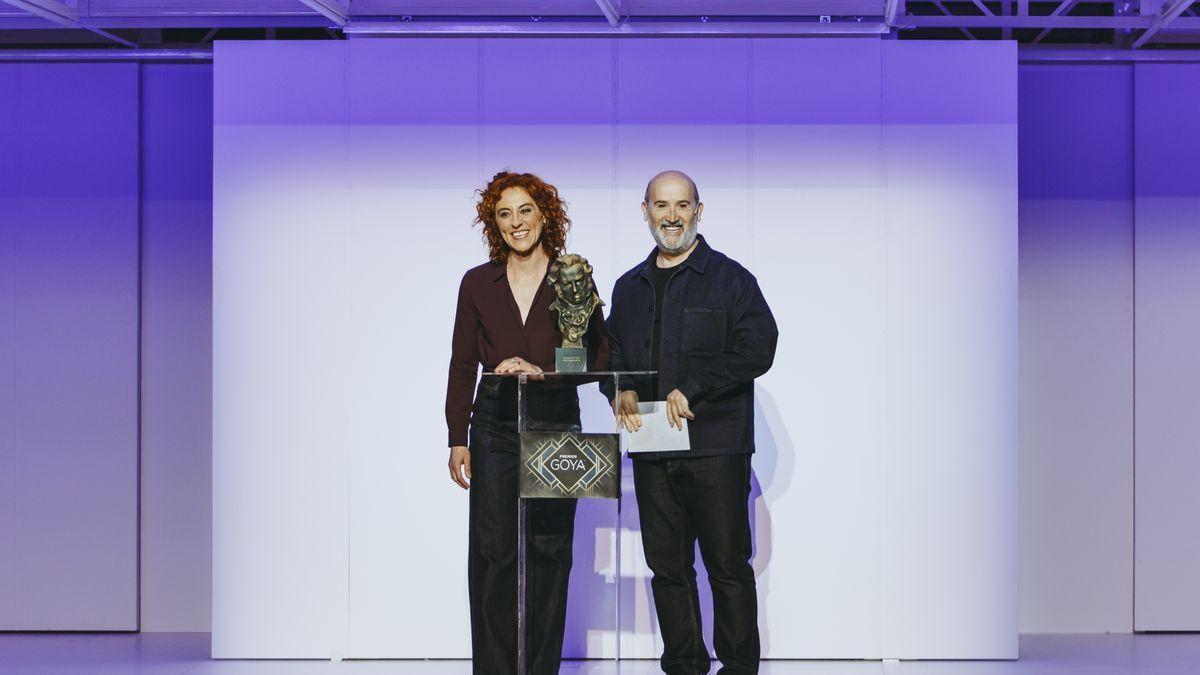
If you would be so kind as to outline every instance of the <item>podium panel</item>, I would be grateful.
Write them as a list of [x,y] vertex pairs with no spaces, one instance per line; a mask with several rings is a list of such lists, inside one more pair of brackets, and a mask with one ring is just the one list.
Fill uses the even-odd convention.
[[[621,442],[614,417],[590,424],[607,429],[589,428],[586,432],[580,415],[578,387],[603,380],[613,386],[616,398],[620,396],[623,386],[633,386],[655,374],[650,372],[571,372],[536,374],[483,374],[484,378],[506,378],[517,382],[517,427],[520,438],[517,551],[518,567],[518,673],[527,673],[529,647],[527,618],[529,594],[527,579],[529,524],[529,499],[595,499],[612,500],[614,507],[611,513],[612,533],[620,532],[621,479],[622,471]],[[611,586],[612,635],[620,635],[620,585],[614,582]],[[620,579],[620,537],[615,537],[615,581]],[[617,639],[614,659],[620,660],[620,643]]]

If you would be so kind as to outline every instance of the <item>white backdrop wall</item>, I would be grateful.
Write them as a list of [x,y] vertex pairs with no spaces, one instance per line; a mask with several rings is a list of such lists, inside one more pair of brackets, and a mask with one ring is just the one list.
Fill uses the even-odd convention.
[[[647,177],[668,166],[686,170],[700,183],[708,239],[756,273],[781,326],[779,358],[757,387],[754,528],[765,656],[777,658],[1012,658],[1017,654],[1016,414],[1016,56],[1013,45],[782,39],[663,40],[421,39],[338,43],[220,43],[215,62],[213,425],[213,652],[216,657],[468,657],[465,576],[466,498],[446,481],[442,406],[454,292],[462,271],[485,258],[478,232],[471,229],[474,189],[502,167],[535,171],[562,189],[575,224],[569,247],[593,260],[602,293],[650,248],[637,206]],[[603,503],[580,509],[567,656],[609,656],[615,646],[608,606],[615,588],[622,592],[622,655],[656,657],[658,641],[630,498],[619,534],[613,532]],[[623,577],[613,577],[614,536],[623,537]],[[586,400],[592,420],[602,403],[593,392]]]

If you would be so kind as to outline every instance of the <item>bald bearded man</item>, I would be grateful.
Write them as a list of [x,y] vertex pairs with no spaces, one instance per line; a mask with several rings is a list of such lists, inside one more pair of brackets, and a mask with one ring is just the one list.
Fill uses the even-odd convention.
[[638,401],[665,401],[669,423],[680,428],[688,419],[689,451],[635,455],[633,465],[644,551],[653,576],[652,589],[664,647],[660,666],[669,675],[708,674],[711,663],[702,635],[694,557],[697,540],[712,590],[714,609],[714,647],[724,675],[758,673],[760,653],[755,580],[750,562],[752,543],[749,516],[751,457],[754,451],[754,379],[771,368],[777,343],[778,327],[753,275],[738,263],[710,247],[698,230],[703,209],[695,182],[681,171],[664,171],[648,182],[641,210],[657,245],[648,257],[616,281],[608,322],[611,368],[620,371],[658,371],[658,377],[623,393],[618,401],[610,384],[604,385],[620,424],[636,434],[642,423],[637,411]]

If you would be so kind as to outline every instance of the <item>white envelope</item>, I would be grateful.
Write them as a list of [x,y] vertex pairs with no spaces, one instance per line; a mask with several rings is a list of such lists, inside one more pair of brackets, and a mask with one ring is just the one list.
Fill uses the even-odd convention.
[[630,432],[622,427],[620,432],[623,444],[629,453],[658,452],[675,452],[691,450],[688,429],[688,420],[684,418],[682,431],[669,425],[665,401],[655,401],[653,402],[638,402],[638,408],[642,421],[642,426],[638,431]]

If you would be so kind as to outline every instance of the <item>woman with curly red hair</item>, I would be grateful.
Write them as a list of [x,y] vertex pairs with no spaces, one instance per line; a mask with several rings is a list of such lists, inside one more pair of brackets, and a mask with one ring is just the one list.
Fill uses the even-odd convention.
[[[519,440],[516,427],[516,378],[482,377],[476,387],[478,367],[496,374],[540,373],[554,366],[554,349],[563,342],[550,307],[555,295],[545,282],[550,263],[563,253],[570,220],[556,188],[530,173],[498,172],[478,195],[476,223],[481,225],[490,260],[465,272],[460,287],[453,333],[446,402],[451,480],[470,492],[468,573],[474,673],[492,675],[517,672],[517,512]],[[537,499],[527,502],[526,607],[528,673],[557,674],[561,656],[575,512],[574,499]],[[576,390],[569,386],[538,402],[539,413],[555,428],[579,430],[579,408]],[[607,370],[608,348],[602,311],[598,306],[590,319],[586,340],[593,370]]]

